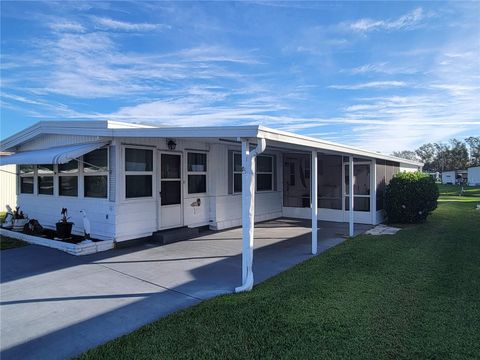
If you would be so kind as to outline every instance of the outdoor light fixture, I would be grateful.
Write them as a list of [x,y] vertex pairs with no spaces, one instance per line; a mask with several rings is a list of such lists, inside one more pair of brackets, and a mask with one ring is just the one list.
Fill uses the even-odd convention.
[[167,145],[169,150],[175,150],[176,146],[176,142],[172,139],[167,139]]

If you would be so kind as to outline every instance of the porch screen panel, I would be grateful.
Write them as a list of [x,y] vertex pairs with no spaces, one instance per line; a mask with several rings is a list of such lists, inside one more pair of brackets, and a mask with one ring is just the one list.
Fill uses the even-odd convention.
[[335,155],[321,155],[318,156],[318,207],[321,208],[342,210],[342,157]]
[[115,202],[116,194],[116,147],[114,146],[110,146],[109,149],[109,157],[108,155],[109,163],[109,192],[108,197],[110,202]]
[[377,186],[376,193],[376,210],[380,210],[384,209],[384,197],[386,182],[385,176],[386,174],[386,164],[385,160],[376,160],[376,188]]
[[283,159],[283,206],[288,207],[301,207],[306,208],[310,207],[310,165],[311,159],[309,155],[297,154],[284,154]]
[[234,184],[233,177],[233,154],[234,154],[233,150],[229,150],[228,153],[228,157],[227,164],[228,162],[228,167],[227,171],[228,171],[227,177],[228,181],[228,194],[232,194],[234,193],[233,188],[233,182]]
[[395,174],[399,172],[399,163],[390,161],[380,160],[376,160],[376,169],[377,197],[376,195],[377,210],[381,210],[384,209],[384,201],[385,189],[388,184]]

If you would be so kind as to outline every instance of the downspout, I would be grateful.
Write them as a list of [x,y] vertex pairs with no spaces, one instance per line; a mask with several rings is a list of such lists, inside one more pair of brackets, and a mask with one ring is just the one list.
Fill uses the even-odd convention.
[[242,286],[235,288],[235,293],[247,291],[252,289],[254,281],[252,265],[253,265],[254,226],[255,208],[255,182],[256,166],[255,157],[264,152],[266,148],[266,140],[260,137],[256,148],[250,152],[248,140],[242,140],[242,165],[243,169],[242,180]]

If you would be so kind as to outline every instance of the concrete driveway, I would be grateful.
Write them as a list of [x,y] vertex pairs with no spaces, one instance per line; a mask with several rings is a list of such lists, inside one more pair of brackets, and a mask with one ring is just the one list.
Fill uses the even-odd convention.
[[[1,329],[0,354],[2,359],[64,359],[132,331],[169,313],[190,306],[210,297],[230,292],[241,283],[241,228],[220,232],[206,232],[193,239],[164,246],[149,244],[127,249],[117,249],[89,256],[76,257],[51,249],[32,245],[1,252]],[[254,264],[255,283],[260,282],[310,257],[310,230],[308,222],[286,219],[281,219],[256,225]],[[343,241],[342,234],[347,233],[347,225],[319,222],[319,253]],[[371,227],[358,225],[357,230],[362,232]]]

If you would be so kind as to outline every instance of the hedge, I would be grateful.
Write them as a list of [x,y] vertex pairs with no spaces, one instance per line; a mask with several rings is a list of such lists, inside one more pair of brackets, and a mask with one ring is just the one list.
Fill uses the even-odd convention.
[[421,172],[403,172],[395,175],[385,189],[385,208],[389,223],[416,223],[425,221],[428,216],[437,206],[437,200],[439,196],[439,190],[432,177]]

